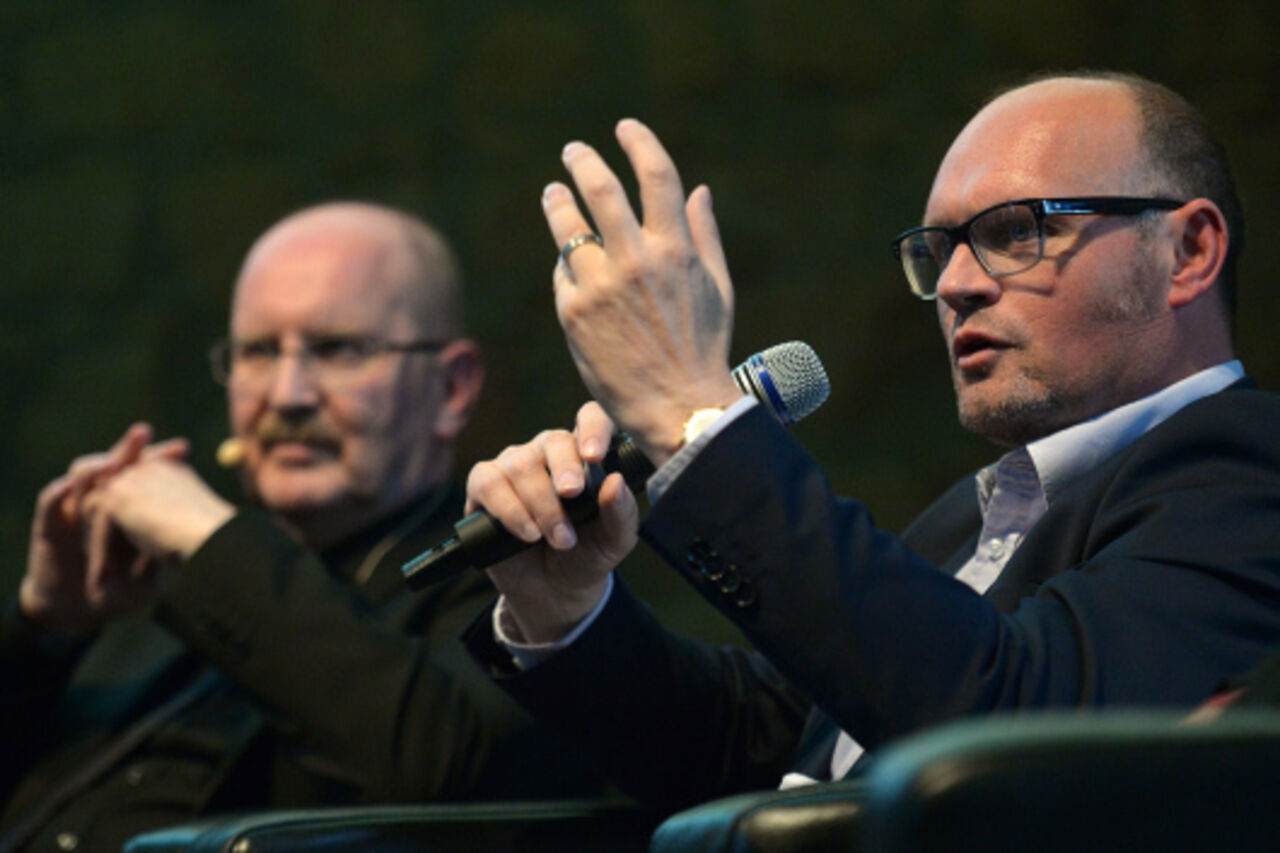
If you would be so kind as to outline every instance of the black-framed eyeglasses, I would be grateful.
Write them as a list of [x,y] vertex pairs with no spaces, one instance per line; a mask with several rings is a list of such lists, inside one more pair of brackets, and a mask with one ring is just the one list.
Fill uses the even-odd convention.
[[[393,352],[415,352],[438,353],[451,342],[427,340],[400,342],[387,340],[373,336],[331,334],[306,338],[297,357],[319,377],[329,383],[337,384],[355,376],[372,359]],[[272,377],[284,353],[277,337],[250,339],[226,339],[213,344],[208,354],[213,377],[219,384],[226,384],[232,380],[249,384],[266,382]]]
[[902,266],[912,292],[924,300],[936,299],[938,279],[958,245],[966,244],[991,277],[1009,276],[1030,269],[1045,256],[1045,219],[1050,216],[1096,214],[1100,215],[1131,216],[1151,210],[1171,210],[1182,206],[1184,202],[1161,198],[1101,196],[1048,199],[1022,199],[1001,203],[982,210],[961,224],[953,226],[921,226],[904,231],[893,240],[893,249]]

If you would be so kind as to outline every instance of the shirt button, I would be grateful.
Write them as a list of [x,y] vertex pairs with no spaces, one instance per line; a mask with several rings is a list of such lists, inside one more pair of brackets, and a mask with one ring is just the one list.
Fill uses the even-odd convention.
[[77,849],[79,845],[79,839],[75,834],[67,832],[62,832],[57,835],[55,840],[58,848],[64,851],[73,851]]

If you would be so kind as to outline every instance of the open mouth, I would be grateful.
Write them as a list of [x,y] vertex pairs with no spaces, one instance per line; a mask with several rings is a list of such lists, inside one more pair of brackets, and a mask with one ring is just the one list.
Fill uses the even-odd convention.
[[1000,351],[1010,347],[1008,343],[979,331],[962,331],[953,338],[952,350],[956,366],[962,370],[972,370],[987,367]]

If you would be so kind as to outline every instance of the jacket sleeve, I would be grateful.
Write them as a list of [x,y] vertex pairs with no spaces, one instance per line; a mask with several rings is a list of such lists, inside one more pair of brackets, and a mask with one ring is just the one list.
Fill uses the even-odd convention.
[[21,615],[16,599],[0,612],[0,762],[0,803],[5,802],[11,790],[23,776],[27,767],[43,753],[53,729],[47,723],[74,667],[89,640],[69,640],[40,630]]
[[598,758],[607,777],[644,804],[669,812],[718,796],[776,786],[791,760],[809,705],[759,654],[675,636],[663,629],[620,581],[600,615],[572,645],[527,671],[516,671],[509,654],[494,641],[491,609],[476,620],[463,639],[474,657],[497,681],[537,717],[552,723]]
[[[355,799],[388,801],[552,794],[589,784],[580,767],[567,759],[563,778],[555,776],[557,746],[535,729],[525,713],[473,667],[456,638],[492,592],[478,577],[415,597],[404,591],[389,604],[374,606],[357,591],[331,578],[321,563],[263,515],[245,510],[222,528],[187,562],[164,576],[156,614],[160,623],[215,664],[262,705],[276,734],[288,740],[308,771],[352,792]],[[529,773],[542,762],[546,772]]]
[[834,496],[818,465],[783,430],[760,413],[748,412],[715,438],[659,501],[645,522],[644,538],[716,607],[735,621],[769,661],[838,723],[869,747],[944,719],[998,709],[1111,705],[1191,705],[1208,696],[1220,678],[1249,668],[1280,635],[1280,450],[1272,435],[1280,414],[1274,396],[1241,390],[1192,404],[1058,497],[1019,548],[986,598],[957,582],[896,537],[878,529],[863,504]]

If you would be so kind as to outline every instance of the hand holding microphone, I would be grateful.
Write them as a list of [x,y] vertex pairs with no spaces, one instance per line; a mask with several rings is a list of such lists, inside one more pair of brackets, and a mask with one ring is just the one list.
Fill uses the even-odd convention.
[[[829,392],[829,384],[820,360],[808,344],[794,341],[777,345],[751,357],[733,370],[733,377],[740,390],[754,396],[781,423],[789,425],[810,414],[825,400]],[[484,569],[512,556],[533,544],[512,534],[487,511],[481,510],[455,523],[456,535],[407,563],[401,568],[410,587],[420,589],[450,577],[468,568]],[[616,438],[600,465],[588,466],[584,473],[586,487],[573,498],[561,501],[565,513],[574,524],[589,520],[598,513],[597,493],[606,476],[615,471],[620,472],[631,492],[639,492],[654,468],[631,440],[624,436]]]

